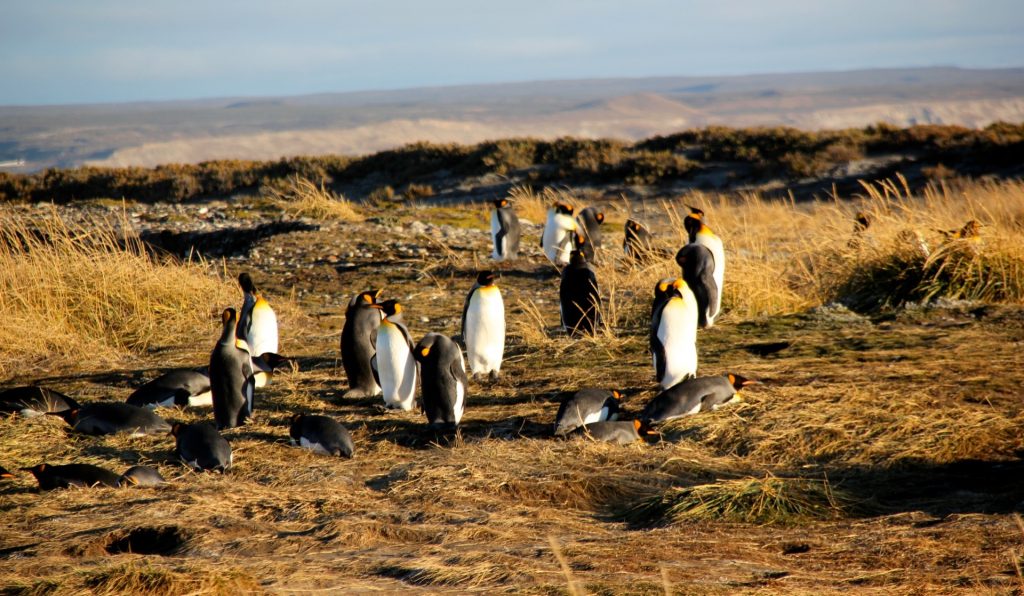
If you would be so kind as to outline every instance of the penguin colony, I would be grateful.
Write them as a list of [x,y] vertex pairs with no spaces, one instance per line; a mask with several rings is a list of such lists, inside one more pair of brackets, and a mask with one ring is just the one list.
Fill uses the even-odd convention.
[[[243,294],[241,309],[225,308],[221,318],[221,331],[205,370],[173,370],[139,387],[124,403],[80,404],[66,395],[41,387],[19,387],[0,392],[0,411],[31,417],[45,414],[62,418],[74,432],[95,435],[126,433],[131,435],[162,434],[174,437],[176,458],[193,471],[228,472],[233,462],[231,446],[220,432],[243,425],[255,415],[255,390],[269,383],[275,370],[291,361],[278,353],[279,338],[276,315],[247,272],[237,278]],[[366,290],[350,298],[339,347],[349,388],[344,398],[382,398],[382,409],[414,410],[419,383],[419,405],[431,430],[438,433],[456,433],[468,402],[468,375],[498,381],[505,348],[505,310],[494,272],[481,271],[463,303],[461,345],[444,334],[429,332],[416,344],[402,318],[403,306],[395,299],[380,301],[382,290]],[[651,311],[650,344],[655,380],[661,390],[634,420],[622,420],[621,394],[615,390],[585,387],[561,401],[552,433],[629,445],[657,432],[651,428],[668,420],[713,410],[739,400],[739,391],[756,382],[735,374],[697,377],[697,329],[711,327],[720,313],[725,260],[722,242],[705,223],[703,210],[691,207],[683,225],[690,241],[675,254],[681,277],[661,279],[655,287]],[[601,244],[604,214],[589,206],[574,217],[574,207],[557,201],[549,208],[540,243],[544,254],[560,271],[559,306],[562,330],[571,337],[593,334],[601,327],[601,300],[595,264]],[[121,474],[90,464],[43,464],[21,469],[34,475],[41,489],[101,486],[163,487],[167,482],[154,467],[135,466]],[[355,451],[349,430],[329,416],[294,413],[289,430],[290,443],[318,454],[351,458]],[[495,200],[491,218],[492,260],[502,262],[518,258],[521,227],[510,199]],[[659,256],[649,229],[632,219],[625,223],[623,249],[629,262],[644,264]],[[193,424],[169,423],[152,410],[158,407],[212,407],[214,421]],[[0,479],[14,476],[0,467]]]

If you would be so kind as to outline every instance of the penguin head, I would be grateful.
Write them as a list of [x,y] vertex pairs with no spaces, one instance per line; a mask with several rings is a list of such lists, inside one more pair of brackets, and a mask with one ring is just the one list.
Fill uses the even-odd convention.
[[654,295],[655,299],[661,298],[667,295],[674,283],[676,278],[663,278],[655,285]]
[[612,390],[611,393],[613,398],[617,400],[622,400],[623,396],[620,392],[616,390]]
[[19,468],[23,471],[29,472],[38,478],[39,474],[45,473],[48,466],[49,465],[45,463],[41,463],[35,466]]
[[14,478],[15,475],[11,472],[5,469],[1,468],[0,469],[0,478]]
[[635,232],[639,232],[642,227],[640,223],[632,219],[628,219],[625,224],[626,229]]
[[858,211],[854,216],[855,226],[855,232],[860,232],[866,230],[870,225],[871,221],[869,217],[866,213],[862,211]]
[[492,286],[495,282],[496,278],[495,272],[488,270],[479,272],[476,281],[479,286],[484,287]]
[[136,476],[132,475],[122,475],[119,479],[118,483],[118,487],[135,486],[139,484],[139,480]]
[[239,274],[238,278],[238,282],[243,292],[256,295],[258,291],[249,273],[244,272]]
[[586,258],[583,252],[579,248],[575,248],[570,254],[570,260],[569,265],[575,267],[582,266],[587,264]]
[[556,201],[553,205],[553,209],[554,209],[556,213],[566,215],[572,216],[574,212],[574,207],[568,204]]
[[960,239],[975,239],[980,237],[981,224],[975,220],[970,220],[964,224],[964,226],[956,233],[956,237]]
[[293,426],[300,423],[304,418],[306,414],[298,413],[294,414],[291,418],[291,423]]
[[51,412],[46,412],[46,414],[62,418],[67,424],[74,426],[78,420],[79,416],[79,408],[72,408],[66,410]]
[[581,249],[586,243],[587,239],[585,235],[578,231],[574,235],[574,245],[577,249]]
[[603,212],[598,212],[595,216],[595,218],[598,224],[603,224],[605,219],[605,216]]
[[171,427],[169,434],[177,438],[181,432],[184,428],[184,425],[181,423],[174,423]]
[[439,334],[431,332],[424,336],[414,349],[413,357],[419,362],[425,362],[432,354],[437,357],[434,347]]
[[704,212],[699,208],[687,205],[687,206],[690,211],[688,217],[692,217],[699,220],[702,220],[704,216]]
[[738,391],[749,385],[759,383],[758,381],[750,379],[745,378],[739,375],[728,373],[727,377],[730,383],[736,391]]
[[505,198],[500,199],[496,199],[492,201],[493,204],[496,209],[500,209],[511,205],[511,202]]
[[237,317],[237,311],[233,308],[230,307],[225,309],[222,313],[222,323],[225,327],[229,325],[233,325],[236,321]]
[[402,305],[396,300],[393,299],[372,305],[375,308],[377,308],[383,311],[385,317],[389,317],[401,314],[403,310]]

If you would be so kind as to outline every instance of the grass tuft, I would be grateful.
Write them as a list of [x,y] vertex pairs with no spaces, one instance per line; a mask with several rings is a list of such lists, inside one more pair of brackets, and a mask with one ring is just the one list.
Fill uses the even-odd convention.
[[267,191],[271,199],[278,204],[285,213],[292,217],[305,217],[318,220],[335,220],[349,222],[358,222],[364,219],[348,200],[326,189],[322,181],[319,186],[309,180],[298,175],[288,179],[283,188],[271,188]]

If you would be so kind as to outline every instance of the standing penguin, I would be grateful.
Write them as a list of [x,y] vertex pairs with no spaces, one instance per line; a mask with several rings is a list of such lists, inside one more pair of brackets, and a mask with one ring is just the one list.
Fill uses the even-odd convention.
[[263,296],[257,289],[249,273],[242,272],[238,278],[238,282],[244,293],[243,305],[239,314],[238,327],[238,338],[246,341],[248,345],[250,354],[254,358],[268,352],[277,354],[278,350],[278,327],[275,313]]
[[498,262],[517,258],[520,241],[520,227],[519,220],[510,201],[506,199],[498,199],[493,202],[495,208],[491,215],[491,233],[493,244],[492,258]]
[[229,308],[222,313],[222,333],[211,354],[209,373],[214,414],[218,429],[231,428],[244,424],[253,413],[253,399],[255,384],[252,363],[249,353],[239,345],[236,336],[236,310]]
[[600,212],[593,206],[582,209],[577,217],[578,228],[585,236],[587,240],[595,249],[599,249],[602,245],[602,239],[600,227],[605,221],[605,216],[603,212]]
[[678,251],[675,258],[676,262],[680,266],[683,279],[693,292],[698,303],[698,324],[700,328],[711,327],[717,314],[716,305],[720,303],[718,291],[719,286],[714,277],[715,263],[712,252],[705,246],[701,244],[687,244]]
[[684,227],[688,234],[690,243],[706,247],[711,253],[713,260],[712,276],[717,290],[717,295],[714,302],[709,302],[707,322],[708,327],[712,326],[715,318],[719,315],[721,308],[722,293],[724,285],[725,255],[722,240],[703,222],[704,212],[696,207],[690,207],[691,213],[684,218]]
[[505,314],[501,292],[495,284],[495,274],[490,271],[479,272],[476,282],[465,299],[462,320],[462,336],[465,343],[471,374],[476,375],[488,375],[492,382],[498,378],[503,357],[505,341]]
[[573,244],[574,250],[581,252],[588,263],[596,264],[596,255],[594,246],[589,240],[585,234],[581,232],[575,232],[573,240]]
[[578,391],[564,400],[560,406],[555,418],[554,435],[563,435],[579,427],[589,423],[617,419],[621,409],[619,402],[621,395],[618,391],[592,388],[587,388]]
[[75,432],[93,435],[102,435],[122,433],[128,433],[133,437],[143,436],[149,434],[165,433],[170,429],[170,425],[150,409],[117,402],[97,402],[73,409],[47,413],[61,418],[70,425]]
[[549,260],[557,267],[562,267],[569,263],[573,242],[574,235],[577,230],[577,224],[573,216],[574,208],[570,205],[556,201],[549,209],[542,236],[541,244],[543,251]]
[[596,273],[580,251],[572,251],[569,266],[562,271],[559,296],[560,300],[560,314],[562,327],[572,336],[583,334],[593,334],[601,322],[600,315],[601,304]]
[[431,427],[453,430],[458,426],[463,414],[466,395],[467,380],[463,357],[458,345],[446,336],[436,333],[428,333],[415,347],[414,354],[421,367],[421,388],[424,412]]
[[172,427],[171,434],[176,438],[176,447],[175,452],[184,464],[196,471],[217,471],[223,473],[229,469],[233,460],[232,450],[227,440],[209,423],[182,424],[177,423]]
[[376,374],[372,367],[372,361],[376,351],[377,332],[382,318],[382,310],[373,307],[383,290],[367,290],[351,298],[345,314],[345,322],[341,337],[341,352],[342,362],[350,388],[342,397],[373,397],[382,393]]
[[180,369],[168,372],[152,380],[135,390],[128,398],[126,403],[141,407],[208,407],[212,405],[209,376],[202,372],[190,369]]
[[624,234],[623,249],[626,257],[634,262],[645,262],[651,259],[654,255],[653,237],[649,230],[642,224],[634,220],[630,219],[626,221],[624,228]]
[[296,414],[292,417],[289,435],[293,444],[320,454],[352,458],[354,449],[351,436],[348,430],[334,419],[323,415],[314,415]]
[[389,409],[413,410],[417,370],[416,360],[412,356],[413,345],[410,334],[404,323],[402,315],[402,306],[395,300],[390,300],[372,306],[383,311],[384,315],[377,332],[375,361],[384,402]]
[[646,405],[641,415],[641,420],[654,424],[697,413],[714,410],[739,399],[738,393],[742,389],[757,382],[731,373],[724,376],[716,376],[693,378],[677,384],[661,392]]
[[697,302],[693,293],[682,279],[676,279],[667,290],[667,297],[656,310],[652,318],[650,342],[657,382],[664,389],[668,389],[686,378],[695,376],[697,368],[697,356],[696,343],[698,312]]

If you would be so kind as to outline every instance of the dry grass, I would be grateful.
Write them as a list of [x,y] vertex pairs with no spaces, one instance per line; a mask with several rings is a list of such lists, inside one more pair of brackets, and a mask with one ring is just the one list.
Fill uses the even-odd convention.
[[[803,205],[697,196],[729,252],[732,281],[721,322],[698,336],[702,375],[736,372],[763,382],[744,391],[743,403],[663,425],[650,443],[625,446],[551,438],[551,425],[563,394],[587,386],[619,389],[629,419],[656,393],[645,333],[653,280],[678,271],[671,259],[633,270],[617,260],[619,234],[605,228],[608,245],[598,270],[609,325],[592,338],[574,340],[557,333],[557,279],[535,247],[503,269],[501,281],[510,332],[501,381],[470,381],[465,416],[455,439],[426,432],[422,413],[380,412],[377,399],[343,399],[344,376],[336,360],[342,312],[353,288],[382,287],[405,304],[414,341],[429,331],[457,334],[463,298],[490,247],[478,209],[414,210],[392,214],[400,225],[437,218],[478,221],[479,236],[455,234],[421,258],[402,257],[367,234],[340,235],[331,230],[273,237],[247,265],[273,297],[299,285],[307,291],[295,298],[308,317],[282,317],[282,335],[302,365],[258,391],[255,420],[227,433],[235,454],[235,467],[227,475],[195,474],[169,461],[174,442],[168,437],[86,437],[68,434],[59,419],[0,417],[0,463],[9,469],[41,463],[89,462],[120,471],[136,463],[154,463],[173,484],[162,490],[68,490],[39,495],[24,475],[0,484],[6,527],[0,586],[25,593],[107,591],[455,591],[489,593],[661,593],[667,584],[678,593],[784,592],[999,593],[1017,588],[1021,532],[1012,514],[1020,500],[1020,357],[1012,347],[1022,339],[1021,307],[1010,305],[904,309],[875,320],[838,307],[802,308],[788,293],[811,305],[826,301],[851,248],[852,214],[872,202]],[[941,222],[923,197],[881,214],[863,243],[895,237],[904,226],[957,228],[966,215],[994,225],[983,228],[982,251],[1007,236],[995,218],[1016,216],[1017,185],[986,195],[983,186],[953,190]],[[165,352],[143,352],[101,375],[80,376],[62,364],[32,377],[77,397],[120,400],[165,362]],[[319,456],[287,445],[288,418],[299,411],[330,414],[350,428],[358,453],[353,461]],[[173,528],[181,540],[166,552],[143,555],[110,548],[141,528]],[[172,346],[200,364],[207,356],[216,324],[207,319]],[[340,278],[327,264],[295,268],[292,258],[313,262],[358,249],[372,251]],[[664,213],[656,236],[672,251],[681,238]],[[780,339],[792,344],[776,354],[760,357],[743,348]],[[209,419],[209,411],[160,411],[175,422]],[[952,198],[964,191],[979,211],[971,216]],[[760,262],[776,279],[753,277]],[[638,517],[630,525],[620,515],[632,506]],[[228,283],[226,303],[237,302],[237,290]],[[527,233],[523,246],[536,246],[536,235]]]
[[70,370],[113,364],[122,358],[176,345],[199,329],[207,329],[220,306],[237,301],[238,290],[211,274],[210,267],[201,262],[178,263],[150,255],[123,220],[119,226],[104,220],[82,225],[66,223],[52,210],[30,220],[7,211],[0,226],[0,317],[5,322],[0,328],[0,341],[4,346],[0,367],[1,374],[24,373],[37,365]]
[[519,185],[512,188],[509,192],[508,198],[512,200],[517,216],[534,224],[545,224],[548,209],[557,201],[571,205],[578,211],[581,207],[579,200],[568,190],[545,187],[540,192],[534,191],[530,186]]
[[292,178],[288,178],[284,188],[274,187],[267,191],[270,198],[288,215],[292,217],[305,217],[318,220],[334,220],[348,222],[358,222],[364,219],[351,203],[343,197],[327,190],[323,182],[318,186],[310,180],[297,175]]

